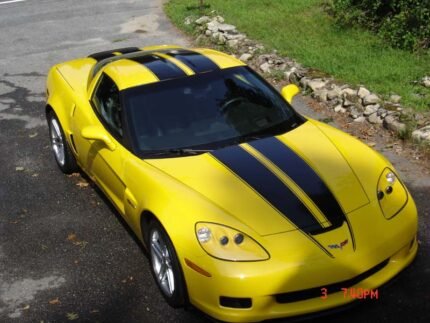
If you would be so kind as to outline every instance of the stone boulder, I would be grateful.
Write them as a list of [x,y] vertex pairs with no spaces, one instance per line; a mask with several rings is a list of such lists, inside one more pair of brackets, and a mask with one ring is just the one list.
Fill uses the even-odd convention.
[[419,142],[421,142],[422,141],[427,143],[430,144],[430,125],[428,125],[424,127],[416,130],[412,132],[412,138]]

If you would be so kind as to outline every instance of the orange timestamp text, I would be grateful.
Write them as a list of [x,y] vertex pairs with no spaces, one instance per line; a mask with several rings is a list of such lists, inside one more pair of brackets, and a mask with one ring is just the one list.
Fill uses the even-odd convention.
[[[356,288],[353,287],[349,288],[341,288],[340,291],[343,292],[343,296],[346,300],[346,298],[353,299],[358,299],[362,300],[367,299],[372,299],[376,300],[379,299],[379,291],[378,289],[374,289]],[[323,287],[322,289],[321,287],[321,299],[327,299],[329,296],[329,291],[327,288]]]

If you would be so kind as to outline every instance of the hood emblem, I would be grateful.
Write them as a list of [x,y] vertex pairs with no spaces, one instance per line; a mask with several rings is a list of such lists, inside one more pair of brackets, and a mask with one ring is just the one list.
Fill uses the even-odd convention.
[[348,239],[347,239],[343,241],[338,244],[331,244],[327,246],[331,249],[338,249],[342,250],[344,246],[348,244]]

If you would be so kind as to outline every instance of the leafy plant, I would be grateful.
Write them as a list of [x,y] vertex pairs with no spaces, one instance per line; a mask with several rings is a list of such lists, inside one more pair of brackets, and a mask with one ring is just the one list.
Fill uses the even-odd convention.
[[430,0],[332,0],[331,5],[331,12],[333,13],[337,23],[343,26],[349,26],[358,25],[371,30],[378,34],[394,47],[412,50],[428,49],[430,46]]

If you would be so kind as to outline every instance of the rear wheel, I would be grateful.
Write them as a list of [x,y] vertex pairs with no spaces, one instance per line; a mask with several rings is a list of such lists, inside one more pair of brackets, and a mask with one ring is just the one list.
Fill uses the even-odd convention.
[[182,272],[177,256],[172,243],[166,232],[158,222],[154,220],[150,223],[148,233],[148,239],[147,244],[150,257],[152,274],[158,286],[167,302],[173,307],[183,307],[186,303],[186,289]]
[[64,133],[57,116],[54,111],[49,111],[47,115],[48,124],[49,128],[49,132],[51,144],[57,164],[63,173],[68,174],[78,171],[76,160],[65,138]]

